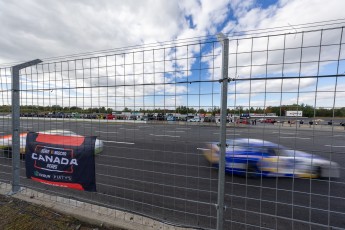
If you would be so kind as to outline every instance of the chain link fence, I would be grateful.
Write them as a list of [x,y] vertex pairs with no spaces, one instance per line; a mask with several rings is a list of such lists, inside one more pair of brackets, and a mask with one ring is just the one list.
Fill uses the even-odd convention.
[[[0,140],[3,152],[0,156],[1,173],[0,182],[32,189],[55,197],[60,196],[77,200],[141,215],[177,226],[205,229],[316,229],[344,228],[344,136],[345,109],[344,100],[345,73],[344,32],[342,27],[329,29],[253,37],[241,37],[217,40],[212,39],[186,43],[173,43],[169,45],[121,50],[101,56],[91,56],[78,59],[46,61],[21,69],[18,73],[20,85],[20,118],[16,124],[13,112],[13,68],[0,68],[1,100],[1,118],[2,136]],[[25,161],[19,161],[19,181],[14,180],[17,165],[11,159],[26,157],[22,150],[17,150],[19,154],[13,154],[14,146],[8,139],[17,127],[18,135],[30,131],[51,133],[57,130],[64,133],[73,133],[85,136],[95,136],[104,143],[104,150],[96,156],[96,176],[97,192],[83,192],[40,184],[25,178]],[[216,161],[208,156],[218,156],[223,146],[225,157]],[[224,163],[226,173],[223,180],[217,168]],[[222,63],[222,54],[228,58],[226,72]],[[228,106],[221,101],[222,89]],[[229,42],[229,50],[223,47],[224,41]],[[222,85],[228,80],[228,89]],[[327,173],[334,169],[338,174]],[[219,199],[218,194],[224,194],[223,199]]]

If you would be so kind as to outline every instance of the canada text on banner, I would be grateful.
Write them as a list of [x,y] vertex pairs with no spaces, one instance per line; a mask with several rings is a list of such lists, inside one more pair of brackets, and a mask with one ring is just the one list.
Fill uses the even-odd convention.
[[25,157],[26,169],[26,174],[27,178],[46,184],[63,187],[86,191],[96,191],[95,174],[95,158],[94,153],[96,137],[70,136],[57,135],[29,132],[27,136]]

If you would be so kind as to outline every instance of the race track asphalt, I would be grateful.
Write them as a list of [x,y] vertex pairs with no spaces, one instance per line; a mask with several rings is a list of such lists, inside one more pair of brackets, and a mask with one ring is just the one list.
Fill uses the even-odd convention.
[[[25,176],[25,165],[22,161],[21,184],[42,191],[79,199],[152,217],[175,225],[198,227],[204,229],[215,229],[218,177],[217,169],[212,168],[198,149],[205,147],[205,143],[219,140],[219,126],[200,123],[169,123],[165,122],[135,123],[100,122],[96,120],[60,120],[29,119],[21,121],[21,131],[39,131],[57,129],[69,130],[82,135],[95,135],[105,143],[104,151],[96,157],[96,173],[97,193],[84,192],[52,187],[28,180]],[[275,142],[290,148],[315,154],[337,162],[341,167],[341,177],[336,180],[273,178],[246,178],[227,174],[225,184],[225,229],[254,229],[258,228],[269,229],[314,229],[345,228],[345,132],[342,127],[298,126],[259,124],[255,126],[227,127],[227,138],[256,138]],[[0,154],[1,179],[3,181],[11,181],[11,160]],[[0,123],[4,135],[10,133],[10,119],[2,119]]]

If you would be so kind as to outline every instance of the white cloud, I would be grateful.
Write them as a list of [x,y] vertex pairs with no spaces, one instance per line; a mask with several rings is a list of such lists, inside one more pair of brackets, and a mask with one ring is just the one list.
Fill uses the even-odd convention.
[[[345,7],[345,2],[330,0],[325,5],[323,1],[312,1],[303,0],[281,1],[264,9],[254,1],[232,1],[231,6],[235,18],[228,21],[221,32],[230,34],[229,77],[240,79],[275,77],[329,75],[340,73],[345,69],[342,61],[338,66],[339,51],[343,50],[340,46],[340,41],[342,29],[327,30],[311,32],[295,33],[302,31],[295,25],[306,23],[330,20],[343,18],[342,8]],[[315,91],[316,79],[307,78],[300,81],[286,79],[283,84],[278,80],[238,82],[236,90],[238,94],[229,96],[231,100],[237,99],[243,103],[249,103],[250,97],[255,97],[259,92],[268,96],[269,99],[265,101],[268,105],[280,103],[279,94],[286,95],[299,92]],[[315,92],[299,96],[298,93],[293,97],[289,96],[289,100],[284,99],[284,103],[312,103],[311,97],[317,96],[318,106],[330,105],[329,99],[336,94],[338,99],[342,93],[334,90],[326,93]],[[218,46],[215,59],[207,60],[209,65],[221,66],[221,52]],[[284,28],[289,30],[274,32],[268,34],[252,35],[252,33],[261,32],[260,29],[273,28]],[[242,32],[243,36],[234,38],[230,36],[237,31],[248,31],[249,36]],[[263,98],[256,102],[252,100],[250,103],[263,105]],[[234,84],[230,84],[229,92],[235,92]],[[323,82],[320,88],[330,86],[331,83]],[[334,106],[345,106],[340,99]],[[210,69],[209,74],[210,79],[214,71]],[[216,76],[221,76],[218,68]],[[279,95],[274,96],[271,92],[275,92]],[[314,29],[306,27],[302,30]],[[283,34],[278,36],[271,36],[275,34]],[[337,91],[341,91],[338,86]],[[344,55],[340,54],[340,58]]]
[[[321,32],[304,33],[303,46],[308,48],[301,49],[302,41],[302,34],[293,32],[300,31],[295,25],[311,22],[342,18],[345,1],[329,0],[326,5],[322,0],[309,1],[305,0],[283,0],[264,8],[255,0],[213,1],[206,0],[170,1],[121,1],[117,0],[85,1],[49,0],[44,4],[40,1],[0,1],[0,18],[2,33],[0,40],[0,63],[18,61],[77,53],[154,43],[179,39],[180,42],[167,46],[156,45],[141,49],[129,49],[115,53],[108,53],[108,57],[98,57],[94,55],[89,59],[65,62],[56,67],[53,62],[49,66],[50,70],[44,69],[44,74],[30,74],[27,79],[34,78],[38,81],[28,81],[25,87],[41,87],[72,88],[49,94],[57,102],[65,104],[80,103],[84,106],[96,105],[129,106],[137,106],[141,103],[147,105],[160,102],[179,105],[184,102],[179,95],[188,94],[193,86],[189,88],[184,85],[163,85],[158,83],[181,81],[192,78],[196,74],[205,79],[219,79],[221,72],[221,47],[215,42],[213,47],[203,44],[181,45],[181,39],[205,36],[219,32],[227,33],[237,31],[258,31],[265,28],[278,28],[286,25],[292,33],[285,36],[273,36],[260,38],[249,35],[238,41],[234,40],[230,42],[229,77],[244,78],[255,77],[324,75],[336,73],[341,30],[322,31],[322,48],[319,48]],[[254,96],[259,92],[266,91],[290,92],[297,91],[306,92],[317,83],[312,79],[304,79],[299,82],[287,80],[282,85],[279,80],[266,82],[238,83],[238,98],[248,98],[248,93]],[[43,95],[37,94],[36,103],[44,103]],[[155,96],[171,98],[168,100],[152,100]],[[81,100],[65,98],[81,95]],[[197,69],[201,66],[210,68],[203,71]],[[320,94],[318,98],[326,98],[330,95]],[[204,56],[201,64],[198,56]],[[272,103],[280,101],[272,98]],[[309,102],[307,97],[300,98]],[[318,63],[319,57],[324,62]],[[48,68],[46,63],[43,68]]]
[[183,16],[180,11],[178,4],[173,2],[151,1],[128,1],[124,2],[120,1],[50,1],[44,5],[39,1],[13,1],[9,2],[3,1],[0,4],[0,16],[2,23],[2,30],[7,32],[2,35],[0,46],[6,52],[3,56],[1,61],[14,61],[31,59],[39,57],[41,58],[46,57],[113,48],[152,42],[170,40],[177,36],[181,28],[181,21],[183,21]]
[[[228,13],[227,0],[214,2],[206,1],[109,1],[105,0],[97,1],[72,1],[62,0],[43,4],[39,1],[0,1],[0,20],[3,33],[0,39],[0,63],[18,61],[77,53],[116,48],[203,36],[216,32],[218,24],[223,22],[226,18]],[[157,45],[155,49],[133,50],[127,49],[124,54],[112,55],[106,58],[93,56],[89,59],[70,61],[60,67],[46,62],[42,65],[44,73],[27,75],[27,82],[22,86],[30,89],[45,88],[68,88],[60,91],[53,91],[49,94],[26,94],[27,98],[35,98],[34,102],[26,99],[24,103],[46,103],[47,101],[69,105],[77,103],[86,106],[102,104],[113,105],[134,105],[145,97],[167,95],[176,100],[169,104],[179,104],[181,100],[175,94],[186,94],[186,87],[182,85],[163,85],[159,83],[171,82],[191,75],[190,69],[196,60],[193,56],[200,52],[201,45],[162,48]],[[43,100],[43,96],[49,97],[49,100]],[[73,100],[77,95],[81,100]],[[44,82],[39,87],[38,82]],[[152,83],[157,85],[148,85]]]

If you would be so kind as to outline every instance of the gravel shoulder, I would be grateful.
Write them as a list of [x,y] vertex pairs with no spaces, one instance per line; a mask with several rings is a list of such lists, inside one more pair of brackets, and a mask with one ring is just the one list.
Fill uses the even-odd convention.
[[63,229],[70,230],[68,229],[79,230],[121,230],[121,228],[109,228],[104,226],[94,225],[87,223],[81,221],[75,218],[65,214],[59,213],[51,209],[47,208],[43,206],[33,204],[10,196],[0,195],[0,229],[14,230],[34,230]]

